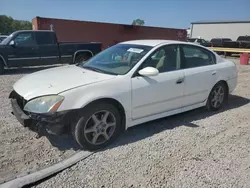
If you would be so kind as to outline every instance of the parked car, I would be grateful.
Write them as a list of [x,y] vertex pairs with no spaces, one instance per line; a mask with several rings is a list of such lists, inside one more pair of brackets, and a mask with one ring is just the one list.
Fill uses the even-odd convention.
[[6,37],[7,39],[7,35],[0,35],[0,44]]
[[58,134],[70,128],[75,139],[79,145],[90,150],[99,149],[111,143],[120,133],[128,128],[138,124],[205,106],[210,110],[215,111],[223,107],[228,98],[228,94],[235,89],[237,82],[237,75],[236,66],[232,61],[224,59],[206,47],[186,42],[162,40],[136,40],[123,42],[106,49],[89,60],[85,64],[71,65],[41,71],[25,76],[15,83],[9,97],[12,105],[13,113],[22,124],[36,130],[35,126],[44,127],[51,133]]
[[25,31],[17,31],[8,36],[0,45],[0,73],[3,73],[4,68],[16,67],[45,65],[71,63],[78,63],[84,60],[88,59],[101,51],[101,43],[61,43],[57,42],[56,32],[50,31],[35,31],[31,30]]
[[224,47],[231,48],[250,48],[250,36],[246,36],[248,35],[244,36],[239,36],[236,41],[229,41],[225,42]]
[[189,42],[196,43],[202,45],[202,46],[211,47],[211,42],[204,40],[206,39],[196,38],[188,38],[187,41]]
[[225,44],[223,43],[227,42],[231,42],[232,40],[229,38],[212,38],[210,41],[212,45],[212,47],[225,47]]
[[[211,44],[211,47],[216,47],[227,48],[231,48],[233,44],[231,39],[229,38],[214,38],[210,40]],[[216,53],[220,55],[223,54],[226,56],[231,56],[232,54],[232,52],[226,52],[220,51]]]

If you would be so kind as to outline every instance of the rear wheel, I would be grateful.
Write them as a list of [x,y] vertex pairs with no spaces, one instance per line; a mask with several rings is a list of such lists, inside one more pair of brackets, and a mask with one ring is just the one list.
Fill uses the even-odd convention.
[[86,109],[81,112],[80,117],[76,123],[72,128],[73,135],[80,146],[89,150],[94,150],[102,148],[106,146],[112,142],[121,132],[121,117],[117,108],[110,104],[106,103],[97,103],[87,107]]
[[207,106],[208,110],[213,111],[219,110],[225,103],[227,101],[228,97],[228,91],[226,85],[222,82],[218,82],[213,88],[209,95],[207,102]]
[[76,58],[74,63],[77,64],[81,63],[88,60],[89,58],[90,60],[91,55],[88,53],[79,53],[81,54],[77,54]]

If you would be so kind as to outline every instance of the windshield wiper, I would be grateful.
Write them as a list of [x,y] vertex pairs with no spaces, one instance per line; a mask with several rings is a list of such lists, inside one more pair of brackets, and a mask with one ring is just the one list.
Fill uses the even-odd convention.
[[89,66],[82,66],[82,68],[83,68],[97,72],[109,74],[114,75],[118,75],[118,74],[106,71],[93,67]]

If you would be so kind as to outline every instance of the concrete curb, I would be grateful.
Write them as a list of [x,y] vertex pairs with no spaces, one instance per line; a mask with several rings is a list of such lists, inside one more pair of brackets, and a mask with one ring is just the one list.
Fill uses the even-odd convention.
[[95,152],[81,151],[71,157],[67,159],[60,162],[49,167],[33,173],[22,177],[17,178],[8,182],[4,183],[0,185],[0,188],[20,188],[26,185],[28,185],[34,183],[52,175],[56,173],[66,169],[80,161],[88,157],[94,153]]

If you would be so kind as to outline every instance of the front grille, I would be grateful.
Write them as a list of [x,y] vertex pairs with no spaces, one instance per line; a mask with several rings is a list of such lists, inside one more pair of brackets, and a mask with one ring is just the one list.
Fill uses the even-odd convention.
[[23,109],[25,105],[27,102],[27,101],[14,90],[10,93],[9,98],[16,99],[18,104],[21,109]]

